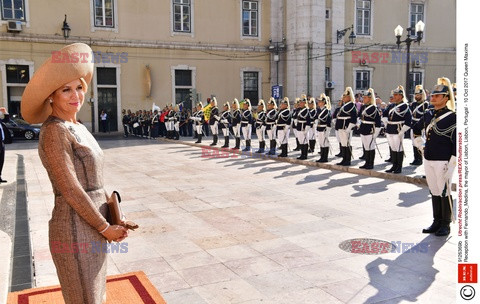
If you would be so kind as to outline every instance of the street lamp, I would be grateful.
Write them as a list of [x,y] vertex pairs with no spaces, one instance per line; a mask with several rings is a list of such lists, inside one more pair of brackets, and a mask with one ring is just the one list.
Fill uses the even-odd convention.
[[65,41],[68,37],[69,39],[69,36],[71,29],[68,24],[67,21],[67,15],[65,15],[65,19],[64,20],[62,29],[64,38],[65,38]]
[[269,43],[268,49],[273,55],[273,59],[276,63],[276,85],[278,85],[279,81],[279,67],[278,67],[280,59],[280,53],[286,51],[287,46],[286,45],[286,39],[287,38],[283,37],[281,42],[272,42],[272,39],[269,40],[270,45]]
[[340,38],[341,40],[344,35],[345,37],[346,32],[351,29],[351,32],[349,36],[349,42],[351,45],[355,44],[356,36],[354,32],[354,27],[353,25],[350,27],[346,28],[342,30],[337,30],[337,43],[338,45]]
[[[401,43],[405,43],[407,47],[407,55],[406,60],[407,58],[406,69],[406,81],[405,90],[404,94],[410,94],[409,72],[410,60],[410,46],[412,42],[416,42],[420,43],[423,37],[424,27],[425,29],[425,25],[420,19],[415,26],[415,28],[411,27],[407,28],[407,38],[401,42],[401,37],[403,33],[403,28],[399,25],[395,28],[394,33],[397,39],[396,43],[398,48],[400,48]],[[416,37],[412,39],[411,34],[414,30],[416,33]]]

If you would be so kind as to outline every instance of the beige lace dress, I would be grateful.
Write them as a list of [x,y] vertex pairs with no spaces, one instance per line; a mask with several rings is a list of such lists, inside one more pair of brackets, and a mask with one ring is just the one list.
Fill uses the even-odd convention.
[[100,304],[105,300],[106,270],[106,253],[98,249],[107,242],[98,231],[105,226],[105,219],[107,208],[105,191],[103,187],[103,153],[95,139],[83,125],[66,122],[58,118],[50,116],[41,128],[39,143],[39,154],[42,162],[48,173],[55,196],[55,204],[49,224],[49,235],[50,249],[62,289],[63,296],[66,304]]

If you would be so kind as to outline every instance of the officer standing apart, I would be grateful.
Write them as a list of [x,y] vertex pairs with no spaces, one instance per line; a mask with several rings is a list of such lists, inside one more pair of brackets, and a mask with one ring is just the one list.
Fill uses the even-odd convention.
[[387,114],[387,122],[386,134],[389,145],[392,152],[392,167],[385,172],[397,174],[401,173],[403,164],[404,154],[403,141],[405,132],[409,130],[411,125],[411,114],[405,94],[404,87],[400,85],[394,91],[393,100],[394,106],[384,114]]
[[213,146],[217,145],[218,139],[218,123],[220,119],[219,112],[217,104],[217,101],[215,97],[213,97],[210,102],[211,110],[209,120],[209,124],[212,132],[213,138],[213,142],[209,146]]
[[331,114],[330,112],[331,106],[329,97],[322,93],[317,102],[318,107],[317,126],[317,138],[319,143],[320,149],[320,159],[315,162],[323,163],[328,162],[328,156],[330,144],[328,137],[330,133],[331,127]]
[[280,103],[280,109],[278,113],[275,129],[277,133],[277,137],[279,140],[281,152],[277,157],[288,157],[288,151],[287,153],[289,135],[291,122],[291,116],[289,100],[286,96]]
[[[422,85],[417,85],[415,88],[415,94],[414,96],[415,100],[411,103],[410,107],[412,114],[412,125],[416,124],[425,114],[429,107],[429,103],[426,100],[426,93]],[[422,156],[418,148],[413,145],[414,155],[414,161],[409,164],[417,166],[422,165],[423,161],[422,160]],[[417,135],[414,134],[414,130],[412,128],[411,133],[412,144],[414,140]],[[424,136],[424,134],[421,134],[417,136]]]
[[266,154],[271,155],[275,155],[276,153],[276,144],[277,146],[276,137],[276,121],[278,112],[277,111],[277,105],[274,98],[272,97],[271,97],[267,105],[267,111],[265,119],[266,129],[267,134],[270,142],[270,149],[268,153]]
[[353,91],[351,87],[347,87],[345,91],[342,96],[342,105],[338,111],[336,116],[335,129],[338,135],[339,140],[341,148],[340,154],[341,152],[342,161],[336,165],[351,166],[352,151],[352,147],[350,145],[351,134],[353,128],[356,124],[357,118],[357,110],[354,101],[354,96]]
[[263,99],[260,99],[257,108],[257,117],[255,121],[256,134],[259,141],[259,149],[254,153],[264,153],[265,149],[265,131],[266,127],[265,122],[265,103]]
[[379,111],[376,106],[375,97],[375,93],[373,89],[369,88],[365,93],[363,97],[363,105],[361,113],[359,114],[360,124],[359,132],[360,134],[365,156],[365,164],[359,168],[366,169],[373,169],[374,165],[376,143],[376,139],[380,133],[381,125],[381,115]]
[[224,144],[221,148],[228,148],[229,146],[229,135],[230,131],[229,129],[231,122],[231,120],[230,105],[228,101],[223,105],[223,111],[221,115],[220,120],[219,128],[221,129],[224,136]]
[[[414,141],[417,148],[423,152],[424,160],[424,165],[427,183],[432,197],[433,221],[432,225],[421,232],[426,233],[435,233],[436,236],[447,236],[450,232],[450,224],[452,217],[452,198],[450,193],[452,176],[456,166],[456,119],[454,95],[449,78],[439,78],[438,83],[432,91],[430,103],[435,108],[432,110],[428,110],[424,116],[414,125],[414,131],[417,136]],[[426,141],[424,144],[421,134],[425,127]]]
[[234,134],[235,140],[236,141],[235,146],[233,149],[240,149],[240,131],[242,115],[241,115],[239,103],[237,99],[235,98],[232,104],[233,113],[232,114],[232,129]]
[[303,160],[307,159],[308,147],[308,134],[310,127],[311,120],[310,113],[309,109],[305,107],[307,100],[306,95],[302,95],[304,98],[299,101],[299,105],[297,111],[297,117],[295,122],[297,130],[298,142],[299,140],[301,155],[296,159]]

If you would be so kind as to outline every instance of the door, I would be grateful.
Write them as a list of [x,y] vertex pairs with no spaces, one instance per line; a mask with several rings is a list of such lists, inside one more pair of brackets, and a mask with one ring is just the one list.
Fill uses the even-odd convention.
[[[117,88],[98,88],[98,114],[103,110],[107,113],[107,131],[110,132],[114,131],[118,131],[117,105]],[[100,123],[100,116],[97,118]]]

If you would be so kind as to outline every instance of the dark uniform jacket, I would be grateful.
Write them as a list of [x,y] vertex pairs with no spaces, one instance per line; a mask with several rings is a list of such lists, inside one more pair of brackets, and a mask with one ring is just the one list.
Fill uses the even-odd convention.
[[249,125],[250,123],[252,126],[253,122],[253,116],[250,110],[246,109],[248,110],[243,110],[243,112],[241,114],[241,123],[242,127],[245,127]]
[[335,115],[336,121],[335,126],[335,130],[341,130],[346,129],[349,125],[351,123],[355,124],[357,120],[357,110],[354,102],[350,101],[344,104],[339,108],[337,113],[333,115]]
[[214,125],[216,121],[218,121],[217,117],[219,116],[219,112],[218,107],[217,108],[216,106],[211,109],[209,121],[209,125]]
[[270,109],[266,114],[265,120],[266,126],[266,130],[271,130],[275,124],[276,122],[278,113],[276,109]]
[[[232,123],[232,116],[230,112],[231,111],[224,111],[221,115],[219,124],[219,128],[221,129],[226,128],[228,129],[230,124]],[[226,121],[227,119],[227,123],[220,122],[225,119]]]
[[291,112],[288,108],[279,111],[277,117],[276,126],[277,124],[277,131],[279,130],[283,130],[286,128],[284,127],[290,126],[290,125],[292,121]]
[[425,159],[430,160],[435,160],[448,161],[451,157],[456,155],[456,113],[451,111],[446,107],[438,110],[431,109],[427,111],[421,119],[413,125],[414,134],[420,136],[423,128],[426,132],[426,140],[424,154]]
[[238,108],[236,111],[235,109],[233,113],[232,114],[232,126],[234,127],[240,124],[242,117],[241,112]]
[[330,111],[326,107],[322,108],[316,110],[318,110],[317,120],[318,118],[317,131],[323,132],[326,128],[331,126],[331,121],[332,119]]
[[312,123],[311,122],[310,110],[306,107],[302,108],[298,108],[297,116],[297,120],[298,122],[296,126],[297,131],[304,131],[306,126],[308,126]]
[[316,119],[318,115],[318,110],[315,108],[311,108],[313,109],[309,109],[310,117],[310,121],[309,126],[312,127],[313,127],[313,123],[314,124]]
[[262,112],[257,113],[257,118],[255,122],[256,128],[259,129],[263,126],[265,125],[265,111],[260,111]]
[[363,107],[359,115],[359,119],[361,120],[361,124],[359,129],[359,133],[362,135],[367,135],[374,134],[375,127],[376,128],[380,128],[381,126],[381,116],[379,111],[376,106],[377,105],[369,105]]
[[409,107],[407,103],[402,102],[398,104],[391,104],[394,105],[390,107],[383,113],[388,119],[386,130],[386,134],[399,134],[399,132],[402,128],[404,124],[411,127],[411,112]]

